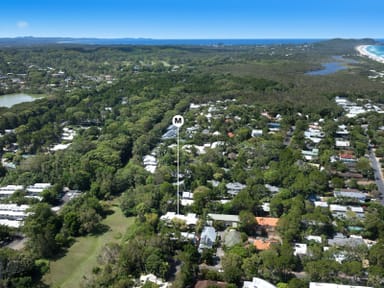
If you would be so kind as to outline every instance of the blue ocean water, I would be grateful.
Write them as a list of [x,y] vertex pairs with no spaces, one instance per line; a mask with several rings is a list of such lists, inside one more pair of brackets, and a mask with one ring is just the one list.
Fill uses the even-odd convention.
[[384,57],[384,44],[383,46],[381,45],[371,45],[367,47],[367,51],[370,53],[374,54],[380,57]]
[[64,44],[77,44],[100,45],[187,45],[208,46],[223,45],[227,46],[244,45],[277,45],[290,44],[294,45],[309,44],[326,40],[327,39],[157,39],[135,38],[124,38],[120,39],[67,39],[58,42]]

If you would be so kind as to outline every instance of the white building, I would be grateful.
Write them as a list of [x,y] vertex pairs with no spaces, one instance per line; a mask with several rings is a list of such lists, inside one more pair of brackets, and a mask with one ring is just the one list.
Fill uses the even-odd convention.
[[[239,217],[238,215],[220,214],[209,213],[208,215],[208,223],[210,223],[209,221],[213,221],[214,222],[216,221],[223,222],[225,226],[228,226],[237,227],[237,226],[240,221]],[[213,224],[212,222],[211,224]]]
[[309,235],[305,237],[308,241],[314,241],[318,243],[322,243],[322,239],[321,236]]
[[146,155],[143,157],[143,161],[144,169],[149,172],[153,174],[154,173],[155,173],[157,166],[157,160],[155,156],[151,155]]
[[140,276],[140,286],[136,286],[138,287],[142,287],[145,283],[150,282],[155,284],[159,286],[157,287],[164,288],[170,287],[169,283],[164,281],[153,274],[146,274],[148,275],[144,275]]
[[24,220],[29,214],[27,210],[31,206],[27,205],[7,204],[0,204],[0,224],[3,225],[10,227],[18,228],[22,225]]
[[40,200],[42,199],[41,193],[52,186],[50,183],[36,183],[32,185],[27,187],[26,189],[27,195],[26,197],[31,198],[36,198]]
[[193,197],[193,193],[191,192],[184,191],[183,193],[182,191],[181,200],[181,205],[184,206],[189,206],[193,204],[194,202]]
[[309,288],[372,288],[374,287],[363,286],[359,286],[345,285],[329,283],[324,283],[310,282]]
[[246,188],[246,185],[242,184],[238,182],[233,182],[235,183],[228,183],[226,184],[227,192],[228,193],[234,196],[238,194],[242,189]]
[[166,214],[160,217],[160,220],[167,221],[165,222],[170,222],[174,220],[175,219],[183,221],[185,221],[185,222],[187,226],[196,225],[198,221],[198,219],[195,213],[189,213],[186,215],[176,214],[176,212],[167,212]]
[[217,234],[214,228],[210,226],[205,226],[201,234],[200,244],[199,245],[198,250],[200,253],[204,250],[202,249],[211,249],[215,243],[217,235]]
[[268,282],[260,278],[254,277],[253,277],[252,281],[244,281],[243,288],[275,288],[277,287]]
[[307,244],[301,243],[295,243],[294,248],[294,253],[293,251],[294,256],[303,255],[307,255],[308,251],[308,249]]
[[24,190],[24,186],[20,185],[6,185],[8,186],[0,187],[0,198],[7,198],[13,195],[16,191],[23,190]]
[[362,207],[354,206],[348,206],[333,204],[332,203],[329,207],[329,208],[331,212],[334,217],[347,217],[347,212],[350,211],[354,213],[355,213],[356,216],[360,218],[364,218],[364,210]]

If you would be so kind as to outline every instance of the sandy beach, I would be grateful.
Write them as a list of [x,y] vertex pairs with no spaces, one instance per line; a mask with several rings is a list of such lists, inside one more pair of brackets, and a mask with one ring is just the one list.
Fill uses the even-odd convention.
[[370,45],[359,45],[361,46],[357,46],[356,49],[362,56],[365,56],[373,60],[384,64],[384,58],[382,57],[380,57],[374,54],[369,52],[367,49],[367,47]]

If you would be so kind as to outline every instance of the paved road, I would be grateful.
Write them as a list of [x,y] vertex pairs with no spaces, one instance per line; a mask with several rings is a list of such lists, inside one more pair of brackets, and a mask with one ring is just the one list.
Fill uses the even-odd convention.
[[381,172],[381,165],[376,157],[373,149],[370,149],[369,156],[371,163],[372,167],[374,170],[375,181],[379,191],[381,195],[381,204],[384,205],[384,187],[383,176]]

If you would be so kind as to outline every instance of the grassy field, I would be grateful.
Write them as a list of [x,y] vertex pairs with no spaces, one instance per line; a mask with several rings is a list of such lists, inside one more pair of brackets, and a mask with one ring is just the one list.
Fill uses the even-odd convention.
[[126,218],[118,207],[112,206],[114,212],[101,222],[111,228],[109,230],[101,235],[95,236],[80,237],[68,250],[65,256],[55,261],[51,261],[50,268],[50,272],[44,276],[44,282],[51,287],[70,288],[79,287],[79,283],[88,275],[92,274],[92,270],[96,265],[97,257],[104,245],[114,241],[119,242],[126,229],[133,223],[133,218]]

